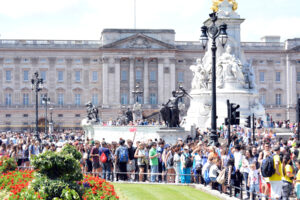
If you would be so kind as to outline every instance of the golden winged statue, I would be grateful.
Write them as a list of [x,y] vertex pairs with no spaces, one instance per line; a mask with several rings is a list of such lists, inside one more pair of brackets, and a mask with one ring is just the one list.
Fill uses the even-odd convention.
[[[212,10],[215,12],[219,11],[218,10],[219,4],[223,2],[225,0],[212,0],[213,2]],[[238,5],[236,1],[237,0],[228,0],[229,3],[233,5],[232,6],[233,11],[237,10],[238,6]]]

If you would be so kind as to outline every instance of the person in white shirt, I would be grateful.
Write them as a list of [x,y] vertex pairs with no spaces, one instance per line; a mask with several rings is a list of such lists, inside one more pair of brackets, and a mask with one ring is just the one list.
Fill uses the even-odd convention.
[[[255,195],[259,193],[259,176],[257,168],[256,170],[256,165],[257,164],[254,163],[250,164],[250,166],[248,179],[248,183],[247,183],[250,188],[251,197],[250,199],[255,199]],[[253,197],[254,194],[254,198]]]

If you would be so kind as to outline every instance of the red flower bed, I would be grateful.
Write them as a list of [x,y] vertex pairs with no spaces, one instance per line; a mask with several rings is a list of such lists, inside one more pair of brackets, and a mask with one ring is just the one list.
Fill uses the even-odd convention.
[[[26,192],[30,183],[34,178],[34,173],[33,175],[34,170],[18,170],[14,171],[11,171],[7,173],[3,173],[0,177],[0,191],[5,191],[10,195],[4,200],[23,200],[24,198],[22,193]],[[115,193],[114,187],[111,183],[107,182],[103,179],[97,177],[89,176],[84,176],[84,180],[78,183],[78,184],[82,185],[85,189],[85,193],[81,198],[85,200],[97,199],[112,200],[116,200],[120,198]],[[31,191],[33,199],[43,199],[43,195],[36,192]]]
[[10,193],[8,199],[19,199],[19,193],[20,193],[28,188],[28,186],[33,179],[33,170],[26,170],[20,171],[16,170],[18,171],[10,171],[6,173],[3,173],[0,177],[0,191],[6,191]]
[[103,179],[97,177],[89,176],[84,176],[84,180],[79,184],[81,184],[86,188],[85,193],[83,196],[83,200],[96,199],[115,200],[120,198],[116,195],[114,188],[114,186],[108,182],[107,182]]

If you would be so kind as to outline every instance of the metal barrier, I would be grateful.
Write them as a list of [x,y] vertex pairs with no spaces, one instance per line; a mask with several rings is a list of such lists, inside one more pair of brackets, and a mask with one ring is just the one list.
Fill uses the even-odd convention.
[[[106,180],[108,180],[112,182],[116,182],[120,181],[119,175],[126,175],[127,177],[125,180],[120,180],[122,181],[134,182],[143,183],[155,183],[159,182],[159,176],[161,176],[162,183],[166,184],[198,184],[193,181],[192,177],[194,177],[194,174],[187,174],[165,173],[153,173],[145,172],[141,173],[137,172],[121,172],[114,170],[110,170],[112,171],[100,172],[101,173],[95,172],[89,172],[83,171],[83,174],[88,175],[98,176],[104,178],[105,175]],[[242,200],[244,196],[243,192],[251,194],[250,190],[245,189],[243,186],[242,181],[239,187],[235,186],[231,184],[228,185],[229,195],[231,198],[233,195],[233,191],[231,190],[235,189],[240,192],[238,198]],[[267,200],[275,200],[275,199],[268,196],[265,196],[265,194],[259,193],[254,192],[252,196],[252,200],[265,198]],[[181,179],[182,176],[189,176],[191,181],[192,182],[186,183],[181,183],[180,179]],[[18,169],[23,170],[25,169],[30,170],[34,168],[32,166],[26,167],[28,166],[18,166]],[[169,176],[173,176],[172,182],[167,182],[169,181],[165,178]],[[151,176],[155,175],[157,177],[156,178],[155,182],[151,182]],[[143,175],[143,181],[139,181],[139,175]],[[177,183],[176,182],[176,177],[179,178],[179,182]],[[206,186],[208,185],[204,182],[205,183],[198,183]],[[224,193],[223,192],[221,187],[220,193]],[[106,173],[108,174],[108,178],[106,178]],[[199,178],[201,179],[202,175]],[[132,180],[129,176],[131,176]]]

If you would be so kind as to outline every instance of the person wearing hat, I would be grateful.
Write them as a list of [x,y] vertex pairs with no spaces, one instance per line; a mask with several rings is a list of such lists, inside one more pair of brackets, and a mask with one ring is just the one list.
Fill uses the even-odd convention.
[[193,166],[189,164],[192,163],[193,163],[193,159],[190,153],[189,152],[189,148],[186,144],[186,146],[184,146],[182,155],[181,156],[181,183],[185,184],[183,183],[189,184],[191,182],[191,178],[190,173],[191,175],[191,167]]
[[274,146],[273,151],[275,154],[273,157],[274,166],[275,172],[269,179],[271,187],[271,198],[274,199],[280,199],[282,194],[282,177],[283,179],[282,170],[282,164],[280,158],[280,147],[281,146],[278,145]]

